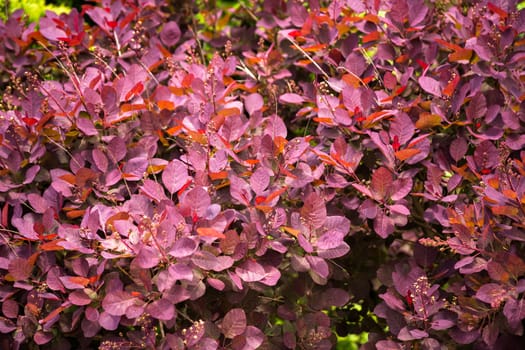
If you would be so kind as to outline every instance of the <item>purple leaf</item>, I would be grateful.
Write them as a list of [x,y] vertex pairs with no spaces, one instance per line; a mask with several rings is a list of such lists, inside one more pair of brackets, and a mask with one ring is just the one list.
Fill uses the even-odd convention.
[[51,341],[54,337],[53,333],[49,332],[38,331],[34,334],[33,338],[34,342],[38,345],[42,345],[46,344]]
[[27,280],[31,274],[33,269],[33,265],[29,263],[27,259],[16,257],[17,258],[12,258],[10,262],[9,261],[8,271],[12,278],[16,281],[20,281]]
[[163,201],[164,200],[168,200],[161,185],[155,181],[150,179],[145,179],[143,184],[140,188],[143,194],[157,202]]
[[267,188],[270,183],[270,175],[268,170],[264,168],[260,167],[262,168],[259,168],[251,175],[250,180],[250,184],[251,188],[257,195],[261,195],[266,188]]
[[323,250],[331,249],[335,248],[339,246],[343,243],[344,238],[346,234],[338,230],[330,230],[322,235],[317,241],[317,247],[320,249],[325,249]]
[[450,328],[454,326],[455,324],[454,320],[442,319],[437,318],[431,322],[431,328],[435,330],[442,330]]
[[173,194],[178,191],[187,183],[189,178],[188,175],[187,165],[179,160],[175,159],[175,160],[170,161],[163,171],[162,176],[162,180],[164,185],[169,192]]
[[285,93],[279,97],[279,102],[283,103],[296,104],[300,104],[304,102],[305,100],[302,96],[294,93]]
[[450,154],[453,159],[457,162],[462,159],[465,155],[467,151],[468,147],[468,145],[464,137],[460,137],[453,140],[450,145]]
[[145,311],[147,313],[153,317],[160,320],[167,321],[172,319],[175,315],[175,308],[172,302],[166,299],[162,298],[154,301],[146,306]]
[[128,308],[134,305],[139,305],[143,304],[143,302],[130,294],[124,291],[115,291],[106,295],[102,302],[102,306],[107,314],[114,316],[120,316],[125,315]]
[[69,294],[68,299],[73,305],[83,306],[88,305],[92,302],[91,298],[83,291],[85,290],[75,290]]
[[330,288],[322,293],[322,298],[324,306],[322,307],[328,309],[333,306],[342,307],[348,303],[350,299],[350,296],[348,292],[340,288]]
[[397,296],[393,295],[392,291],[389,290],[387,293],[380,294],[380,297],[385,301],[389,308],[396,311],[401,312],[405,311],[405,305]]
[[405,205],[399,204],[389,205],[388,207],[390,211],[395,213],[407,216],[410,215],[410,211]]
[[193,280],[193,272],[191,268],[181,263],[177,263],[175,264],[170,266],[168,270],[171,277],[176,280],[186,280],[190,281]]
[[375,219],[374,220],[374,225],[373,223],[374,230],[379,236],[385,239],[386,238],[391,234],[393,233],[395,228],[394,226],[394,222],[391,217],[387,216],[384,211],[379,211]]
[[51,41],[57,41],[61,38],[68,37],[64,30],[58,28],[56,22],[53,21],[58,20],[58,16],[54,13],[48,12],[46,16],[40,19],[40,33],[47,39]]
[[221,323],[221,329],[225,337],[230,339],[242,334],[246,331],[247,323],[246,315],[244,309],[236,308],[229,311],[224,317]]
[[312,192],[305,198],[303,206],[300,211],[301,217],[304,221],[306,226],[314,228],[320,228],[324,223],[326,219],[327,215],[326,207],[323,199],[316,193]]
[[46,199],[35,193],[29,193],[27,197],[29,203],[36,213],[38,213],[42,214],[49,208],[49,204]]
[[120,322],[121,316],[116,316],[112,315],[105,311],[103,311],[100,315],[98,320],[98,324],[103,328],[110,331],[113,331],[117,329]]
[[192,239],[187,237],[183,237],[175,241],[175,242],[173,246],[169,252],[170,255],[176,258],[183,258],[191,255],[196,251],[198,246],[196,242]]
[[312,271],[316,273],[323,278],[327,278],[329,274],[329,267],[325,260],[319,257],[308,255],[307,254],[306,259],[310,265]]
[[263,332],[259,328],[252,326],[247,326],[245,331],[243,335],[235,337],[232,342],[232,350],[253,350],[257,349],[261,346],[263,342],[265,337]]
[[402,328],[398,335],[398,339],[404,341],[409,341],[417,339],[425,338],[429,336],[428,333],[422,330],[416,329],[410,329],[407,327],[403,327],[405,328]]
[[7,334],[5,333],[9,333],[16,329],[17,329],[17,327],[14,322],[4,317],[0,316],[0,333]]
[[15,318],[18,316],[19,308],[18,302],[12,299],[6,299],[8,300],[4,300],[1,307],[3,315],[9,318]]
[[85,310],[85,318],[91,321],[97,321],[100,315],[100,314],[97,308],[91,307],[87,307]]
[[204,270],[212,270],[218,272],[230,268],[233,264],[233,259],[228,256],[216,256],[209,252],[205,251],[199,251],[192,255],[191,259],[194,264]]
[[108,160],[106,156],[103,151],[98,148],[94,148],[92,152],[92,157],[94,162],[96,166],[101,172],[106,173],[108,169]]
[[204,188],[199,186],[194,188],[187,192],[180,198],[181,206],[181,214],[191,216],[189,217],[194,217],[195,215],[199,218],[204,217],[208,208],[211,204],[211,200],[209,194]]
[[393,201],[397,201],[404,198],[411,192],[413,185],[413,181],[411,177],[399,177],[394,181],[391,198]]
[[87,118],[80,117],[79,119],[78,117],[76,123],[79,130],[87,136],[91,136],[98,135],[98,131],[95,127],[93,121]]
[[265,277],[266,273],[262,265],[254,261],[250,260],[246,260],[243,264],[235,268],[235,272],[243,281],[248,282],[256,282],[261,280]]
[[322,258],[325,259],[333,259],[338,258],[344,256],[349,253],[350,249],[350,247],[347,243],[343,242],[340,245],[334,248],[325,250],[323,249],[318,249],[317,251],[317,255]]
[[164,45],[168,46],[172,46],[176,44],[180,39],[181,35],[181,31],[178,25],[175,21],[171,21],[164,24],[160,34],[160,38]]
[[507,298],[507,292],[500,284],[494,283],[488,283],[481,286],[476,293],[475,297],[480,300],[491,305],[496,308]]
[[487,111],[487,105],[485,96],[479,91],[472,99],[469,104],[465,111],[468,120],[474,122],[475,119],[484,117]]
[[155,248],[150,246],[143,245],[140,249],[136,257],[135,257],[134,261],[140,268],[147,269],[152,268],[158,265],[160,261],[160,255],[159,251]]
[[261,280],[259,282],[268,286],[275,286],[278,282],[281,276],[281,272],[276,267],[269,265],[268,265],[263,266],[263,267],[265,271],[265,277]]
[[409,142],[413,136],[415,131],[414,124],[409,116],[405,112],[400,112],[395,116],[393,121],[391,124],[389,132],[392,141],[396,135],[397,136],[399,144],[403,145]]
[[143,156],[131,159],[124,164],[122,171],[124,175],[127,180],[136,181],[140,180],[143,178],[148,166],[148,159]]
[[378,342],[375,344],[377,350],[400,350],[405,349],[403,348],[405,347],[400,344],[391,340],[382,340]]
[[440,83],[436,80],[432,78],[425,76],[421,76],[418,80],[419,83],[422,89],[431,94],[437,97],[441,97],[442,94],[441,91]]
[[230,193],[233,199],[235,199],[237,202],[246,206],[249,206],[253,196],[251,189],[248,183],[244,180],[233,174],[229,174],[230,186]]

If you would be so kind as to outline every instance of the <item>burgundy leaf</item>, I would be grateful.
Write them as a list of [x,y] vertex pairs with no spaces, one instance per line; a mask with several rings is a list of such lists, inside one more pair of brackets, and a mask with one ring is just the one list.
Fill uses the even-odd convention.
[[9,263],[8,271],[12,278],[16,281],[20,281],[27,280],[31,274],[33,269],[33,265],[26,259],[21,258],[17,257],[12,259]]
[[18,316],[19,308],[18,302],[12,299],[8,299],[3,302],[1,307],[3,315],[9,318],[15,318]]
[[236,308],[229,311],[224,317],[221,323],[221,329],[225,337],[230,339],[242,334],[246,331],[247,323],[246,315],[244,309]]
[[232,350],[253,350],[257,349],[261,346],[263,342],[265,337],[263,332],[259,328],[252,326],[247,326],[245,331],[243,335],[237,336],[233,339],[232,344]]
[[391,217],[387,216],[385,212],[381,211],[379,211],[375,219],[374,220],[374,225],[373,223],[374,230],[379,236],[383,238],[387,238],[388,236],[394,232],[394,223]]
[[304,199],[304,203],[301,209],[301,217],[304,221],[306,225],[315,228],[319,228],[323,225],[325,221],[327,216],[326,207],[323,199],[316,193],[312,192]]
[[49,332],[38,331],[34,334],[33,339],[37,345],[43,345],[49,343],[54,337],[53,333]]
[[375,199],[377,200],[381,200],[385,199],[391,195],[393,183],[394,182],[393,175],[388,169],[384,167],[380,167],[373,172],[371,183],[371,189]]
[[85,290],[75,290],[69,294],[68,300],[74,305],[82,306],[90,304],[92,300],[91,299],[84,291]]

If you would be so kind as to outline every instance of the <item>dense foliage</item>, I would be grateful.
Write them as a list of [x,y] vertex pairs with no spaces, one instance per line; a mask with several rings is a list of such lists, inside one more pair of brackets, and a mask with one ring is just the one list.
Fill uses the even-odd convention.
[[369,333],[365,349],[432,349],[451,348],[502,349],[523,339],[525,276],[525,13],[511,0],[461,2],[412,0],[370,1],[248,1],[221,8],[213,2],[142,0],[104,0],[60,16],[48,11],[38,24],[28,22],[20,10],[0,24],[0,90],[2,94],[0,117],[0,330],[1,348],[99,349],[330,349],[345,335]]

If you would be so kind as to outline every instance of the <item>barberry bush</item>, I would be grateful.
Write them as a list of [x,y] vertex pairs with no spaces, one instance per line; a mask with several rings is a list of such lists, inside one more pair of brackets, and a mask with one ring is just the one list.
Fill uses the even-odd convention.
[[35,24],[19,10],[0,23],[0,302],[0,347],[12,349],[333,349],[348,335],[366,335],[362,349],[505,349],[524,340],[525,298],[525,12],[512,0],[476,1],[391,0],[303,1],[262,0],[237,2],[136,0],[102,0],[60,15],[49,11]]

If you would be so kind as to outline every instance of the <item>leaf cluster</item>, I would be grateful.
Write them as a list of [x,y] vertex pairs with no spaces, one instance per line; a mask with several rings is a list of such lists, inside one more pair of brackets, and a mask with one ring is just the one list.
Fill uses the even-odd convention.
[[505,348],[522,338],[524,312],[525,116],[524,44],[525,12],[513,1],[463,3],[414,0],[369,1],[292,1],[264,0],[225,6],[211,2],[107,0],[59,15],[48,11],[37,23],[27,23],[21,10],[0,23],[0,100],[0,331],[8,348],[193,349],[330,349],[345,335],[369,333],[364,349],[428,349],[464,345],[476,348]]

